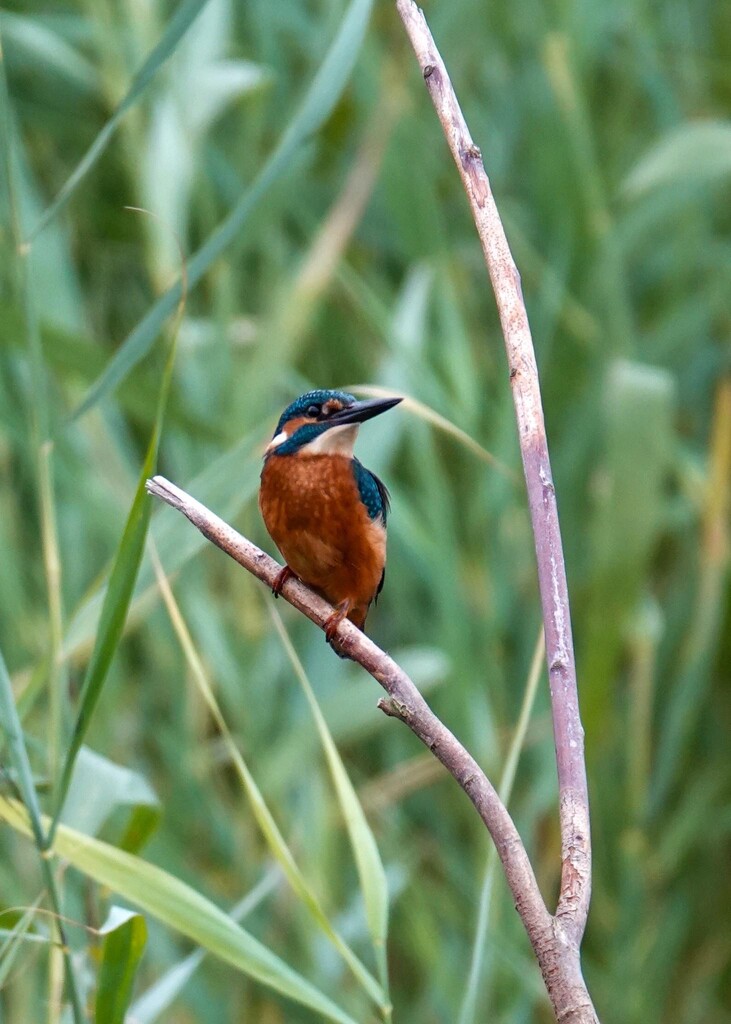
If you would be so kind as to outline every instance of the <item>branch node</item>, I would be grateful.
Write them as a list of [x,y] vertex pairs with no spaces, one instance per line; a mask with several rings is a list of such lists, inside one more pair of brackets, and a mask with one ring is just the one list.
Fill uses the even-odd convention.
[[539,472],[539,475],[543,489],[544,495],[548,495],[552,496],[555,495],[555,488],[550,471],[545,465],[541,465]]
[[411,715],[411,710],[405,703],[392,696],[378,699],[377,707],[388,716],[396,718],[402,721],[407,722]]

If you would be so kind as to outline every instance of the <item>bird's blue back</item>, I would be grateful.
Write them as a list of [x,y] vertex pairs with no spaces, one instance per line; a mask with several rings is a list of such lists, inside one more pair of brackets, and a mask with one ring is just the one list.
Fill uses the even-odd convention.
[[389,494],[387,488],[379,478],[364,466],[355,456],[352,460],[352,467],[361,500],[365,506],[371,519],[381,518],[385,526],[390,507]]

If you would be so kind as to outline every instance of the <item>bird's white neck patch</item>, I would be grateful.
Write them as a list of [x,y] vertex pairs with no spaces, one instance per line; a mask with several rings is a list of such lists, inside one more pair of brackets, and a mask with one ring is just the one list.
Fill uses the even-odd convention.
[[316,454],[341,455],[352,458],[355,440],[358,436],[359,424],[347,424],[340,426],[335,426],[328,429],[300,449],[301,453]]
[[[352,458],[354,445],[359,429],[359,424],[348,424],[344,425],[331,427],[316,437],[310,442],[299,448],[298,452],[309,454],[337,454]],[[264,453],[264,457],[273,453],[296,433],[299,426],[290,427],[289,433],[286,426],[283,430],[273,437],[266,447]]]
[[278,448],[280,444],[281,444],[288,439],[288,435],[283,431],[272,438],[272,439],[267,445],[264,452],[265,455],[269,454]]

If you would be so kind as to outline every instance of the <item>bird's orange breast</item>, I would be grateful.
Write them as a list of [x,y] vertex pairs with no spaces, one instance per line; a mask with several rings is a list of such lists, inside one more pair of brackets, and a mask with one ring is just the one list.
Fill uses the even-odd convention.
[[340,455],[298,453],[291,456],[269,456],[262,472],[259,504],[267,529],[289,566],[301,580],[318,591],[334,606],[348,601],[352,607],[348,617],[360,627],[364,624],[369,605],[376,595],[385,566],[386,530],[380,518],[373,520],[362,503],[349,457]]

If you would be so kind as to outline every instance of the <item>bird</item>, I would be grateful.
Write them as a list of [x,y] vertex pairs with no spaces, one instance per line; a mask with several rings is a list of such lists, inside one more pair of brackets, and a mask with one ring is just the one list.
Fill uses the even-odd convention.
[[264,452],[258,503],[266,528],[286,562],[271,588],[277,598],[287,580],[295,576],[334,606],[332,614],[325,623],[325,638],[337,651],[334,636],[341,621],[346,618],[363,630],[370,606],[381,591],[385,577],[387,519],[390,507],[388,490],[381,480],[354,456],[353,451],[360,424],[396,406],[403,398],[393,397],[359,401],[347,392],[320,389],[306,392],[286,407]]

